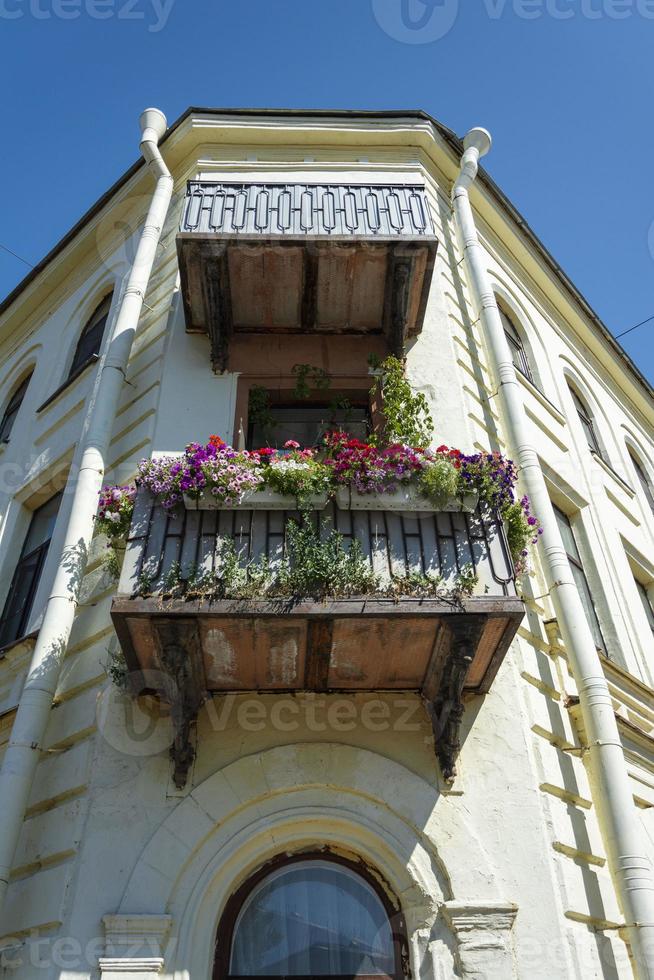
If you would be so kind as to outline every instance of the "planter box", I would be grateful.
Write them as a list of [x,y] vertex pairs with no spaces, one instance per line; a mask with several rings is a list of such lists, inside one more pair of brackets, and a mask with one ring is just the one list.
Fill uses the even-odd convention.
[[399,489],[393,493],[375,494],[361,494],[344,487],[337,490],[336,501],[339,508],[345,510],[393,511],[435,513],[440,512],[461,512],[472,513],[477,508],[478,496],[473,494],[449,498],[442,503],[436,504],[422,495],[413,487]]
[[[246,494],[240,503],[227,505],[221,502],[219,498],[206,491],[197,499],[184,494],[184,506],[190,510],[270,510],[293,511],[298,510],[298,503],[296,497],[283,495],[268,488],[258,491],[252,491]],[[308,499],[308,505],[311,510],[320,511],[325,509],[328,499],[327,493],[313,496]]]

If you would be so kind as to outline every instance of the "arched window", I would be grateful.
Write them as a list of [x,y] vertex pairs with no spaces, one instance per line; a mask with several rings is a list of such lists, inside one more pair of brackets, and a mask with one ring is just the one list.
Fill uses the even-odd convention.
[[535,383],[528,357],[522,338],[512,319],[503,307],[500,305],[499,310],[506,338],[508,342],[514,365],[532,384]]
[[18,386],[14,391],[7,405],[0,423],[0,443],[7,443],[8,441],[21,405],[23,401],[33,373],[30,373]]
[[402,978],[406,947],[403,930],[387,899],[372,880],[362,874],[358,866],[339,858],[299,855],[261,871],[236,893],[229,902],[219,929],[214,980],[254,977],[280,978],[349,977]]
[[645,497],[653,513],[654,513],[654,492],[648,476],[642,464],[631,449],[629,449],[631,461]]
[[111,293],[101,302],[85,325],[79,338],[68,376],[70,378],[77,374],[86,366],[97,359],[101,346],[104,332],[111,304],[112,296]]
[[570,385],[568,385],[571,396],[589,448],[591,452],[595,454],[606,462],[606,456],[598,436],[592,414],[574,388]]

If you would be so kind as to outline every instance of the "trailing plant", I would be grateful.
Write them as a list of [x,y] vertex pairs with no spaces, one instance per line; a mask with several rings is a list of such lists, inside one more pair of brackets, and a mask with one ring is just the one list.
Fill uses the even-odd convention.
[[251,424],[260,427],[264,433],[265,433],[273,427],[276,421],[271,412],[270,405],[270,394],[268,390],[261,386],[254,386],[249,390],[248,411],[248,419]]
[[406,377],[403,363],[397,357],[389,356],[377,367],[381,373],[378,381],[371,390],[371,394],[374,398],[381,391],[384,422],[384,434],[386,443],[397,443],[424,448],[430,445],[434,429],[434,425],[426,398],[422,393],[414,392]]
[[294,365],[292,369],[292,373],[295,378],[295,386],[293,390],[293,394],[296,399],[307,400],[310,396],[312,387],[318,390],[327,390],[331,384],[331,377],[324,369],[303,363]]
[[119,579],[121,567],[121,560],[119,556],[119,549],[129,533],[134,506],[136,491],[136,486],[124,485],[126,486],[104,486],[100,492],[98,511],[96,518],[96,530],[108,537],[107,549],[102,561],[113,579]]
[[524,496],[521,500],[504,507],[501,515],[503,520],[509,547],[517,574],[521,574],[529,571],[529,545],[535,545],[543,532],[540,523],[536,517],[531,514],[529,497]]
[[123,655],[122,651],[119,647],[116,649],[107,648],[108,660],[106,663],[101,663],[101,665],[114,684],[121,690],[125,690],[128,688],[129,676],[129,671]]
[[100,492],[98,510],[96,518],[96,529],[113,541],[125,538],[129,532],[133,512],[136,488],[129,486],[104,486]]

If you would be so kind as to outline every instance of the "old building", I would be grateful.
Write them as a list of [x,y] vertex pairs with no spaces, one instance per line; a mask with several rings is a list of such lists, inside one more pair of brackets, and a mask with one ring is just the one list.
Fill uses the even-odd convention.
[[[526,978],[654,977],[654,739],[654,402],[651,388],[507,199],[477,164],[490,145],[483,129],[461,140],[426,114],[189,109],[169,130],[155,109],[143,114],[142,159],[121,178],[0,307],[0,744],[5,755],[0,786],[0,976],[76,978],[339,976]],[[406,359],[406,376],[436,420],[432,445],[511,455],[544,531],[526,572],[516,576],[500,521],[465,497],[426,509],[400,494],[359,511],[349,491],[311,505],[352,542],[389,591],[383,595],[272,598],[208,596],[188,582],[213,573],[226,540],[242,555],[279,560],[292,515],[274,494],[248,506],[206,509],[192,499],[169,514],[144,486],[139,491],[118,581],[94,522],[100,485],[130,485],[141,460],[176,454],[215,435],[240,450],[293,440],[312,446],[328,421],[362,438],[384,418],[376,365],[390,354]],[[407,585],[433,571],[450,583],[474,568],[473,595],[415,595]]]

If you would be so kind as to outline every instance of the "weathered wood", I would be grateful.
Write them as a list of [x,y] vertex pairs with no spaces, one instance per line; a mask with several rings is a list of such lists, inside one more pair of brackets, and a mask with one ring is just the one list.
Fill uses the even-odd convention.
[[178,234],[177,246],[187,331],[208,333],[211,343],[211,358],[214,369],[221,372],[227,368],[230,342],[235,333],[351,333],[368,335],[385,332],[394,352],[401,355],[407,338],[421,332],[433,271],[437,242],[433,236],[385,236],[225,234],[186,232]]

